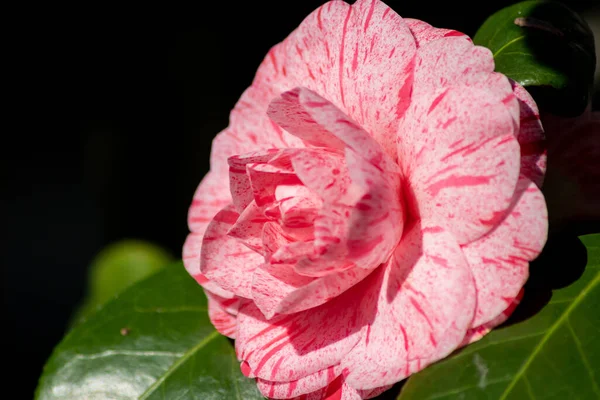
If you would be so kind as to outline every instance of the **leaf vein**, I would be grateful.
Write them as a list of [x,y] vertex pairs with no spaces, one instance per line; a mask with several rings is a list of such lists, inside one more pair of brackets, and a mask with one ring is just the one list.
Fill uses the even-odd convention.
[[505,400],[516,384],[531,364],[534,358],[536,357],[557,327],[561,325],[565,319],[567,319],[572,310],[576,308],[582,300],[600,280],[600,274],[597,274],[579,293],[569,307],[567,307],[560,317],[556,321],[547,331],[544,335],[541,340],[532,351],[532,352],[515,375],[498,400]]
[[498,54],[502,52],[504,49],[518,41],[524,39],[525,37],[524,35],[513,39],[504,45],[498,50],[493,54],[493,58],[496,58]]
[[566,324],[570,331],[572,335],[577,348],[581,356],[582,361],[588,372],[590,376],[593,389],[596,394],[600,397],[600,390],[594,377],[594,373],[590,365],[586,355],[583,350],[581,342],[571,324],[570,320],[567,317]]
[[156,389],[160,387],[162,383],[184,363],[198,351],[209,343],[216,338],[220,336],[219,332],[215,330],[210,334],[205,337],[197,344],[184,353],[180,358],[175,361],[163,375],[140,396],[139,400],[147,399]]

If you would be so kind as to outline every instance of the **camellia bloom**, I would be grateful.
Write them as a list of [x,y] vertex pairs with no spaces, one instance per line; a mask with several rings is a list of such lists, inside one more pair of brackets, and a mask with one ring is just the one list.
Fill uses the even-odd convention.
[[269,52],[252,82],[231,113],[229,126],[212,141],[211,169],[198,188],[189,212],[190,232],[182,253],[187,270],[206,289],[210,318],[220,332],[233,338],[243,374],[255,378],[262,393],[270,398],[357,399],[374,397],[399,381],[479,337],[506,319],[516,304],[528,275],[528,262],[536,257],[546,241],[547,221],[545,201],[539,189],[545,166],[543,135],[536,106],[524,89],[495,72],[492,54],[455,30],[436,29],[421,21],[403,19],[379,0],[360,0],[351,6],[341,1],[331,1],[310,14],[292,34]]

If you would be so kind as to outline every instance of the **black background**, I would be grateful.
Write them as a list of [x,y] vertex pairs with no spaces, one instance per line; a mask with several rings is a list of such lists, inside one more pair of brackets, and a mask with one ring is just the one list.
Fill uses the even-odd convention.
[[[43,364],[63,335],[69,316],[84,294],[84,281],[89,261],[106,245],[122,238],[140,238],[162,245],[178,257],[187,232],[186,213],[196,186],[207,171],[211,139],[228,124],[228,113],[253,78],[254,72],[269,48],[286,37],[321,1],[296,1],[196,2],[194,8],[144,4],[136,8],[102,3],[57,8],[53,5],[6,15],[16,25],[4,39],[11,51],[4,61],[15,69],[4,78],[17,85],[15,95],[8,98],[18,123],[12,128],[5,127],[3,138],[3,228],[3,320],[5,363],[13,377],[5,382],[16,391],[12,398],[31,398]],[[390,1],[386,2],[402,16],[422,19],[435,26],[453,28],[472,35],[489,14],[514,1],[478,2],[475,8],[471,1]],[[572,1],[566,3],[578,11],[584,11],[596,1]]]

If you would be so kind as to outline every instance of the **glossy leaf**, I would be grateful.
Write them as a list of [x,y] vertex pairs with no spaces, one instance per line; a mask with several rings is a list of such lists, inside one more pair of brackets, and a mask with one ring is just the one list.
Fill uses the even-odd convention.
[[593,34],[583,19],[563,4],[550,1],[525,1],[500,10],[485,21],[474,37],[474,43],[489,48],[493,53],[497,71],[506,75],[526,87],[533,95],[541,109],[559,115],[576,115],[581,113],[587,104],[592,87],[595,67],[595,52]]
[[[600,313],[598,309],[600,302],[600,234],[583,236],[581,240],[587,248],[587,266],[582,276],[571,285],[553,291],[549,302],[535,315],[523,321],[493,331],[481,340],[459,351],[445,360],[431,366],[410,378],[402,389],[399,400],[428,399],[538,399],[600,399]],[[562,265],[572,269],[574,265]]]
[[45,367],[35,397],[40,400],[63,399],[165,399],[191,398],[212,399],[262,399],[254,381],[242,375],[232,346],[227,339],[216,332],[208,319],[206,299],[201,288],[187,273],[180,262],[132,286],[71,331],[55,349]]

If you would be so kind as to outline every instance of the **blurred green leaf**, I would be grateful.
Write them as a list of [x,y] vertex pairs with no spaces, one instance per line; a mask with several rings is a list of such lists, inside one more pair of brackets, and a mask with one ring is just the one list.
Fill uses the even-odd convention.
[[185,399],[190,398],[207,399],[232,399],[245,400],[262,399],[254,381],[243,376],[231,344],[212,327],[207,314],[207,302],[202,289],[186,272],[181,261],[132,286],[72,330],[55,349],[45,367],[36,392],[36,400],[63,399]]
[[128,239],[113,243],[99,252],[90,265],[88,273],[87,293],[83,303],[75,313],[71,325],[79,323],[99,308],[104,303],[133,284],[155,273],[175,260],[165,249],[152,243],[140,240]]
[[490,16],[480,28],[473,39],[475,44],[489,48],[493,53],[497,70],[526,87],[533,96],[541,109],[557,115],[567,115],[572,116],[580,114],[588,104],[592,89],[596,59],[593,34],[584,20],[562,3],[550,1],[525,1],[505,8]]
[[587,247],[587,266],[582,276],[572,285],[554,291],[550,300],[539,313],[524,321],[494,330],[479,341],[414,375],[405,383],[398,400],[452,399],[459,398],[464,400],[479,399],[600,399],[600,313],[598,309],[600,302],[600,234],[581,236],[582,243]]

